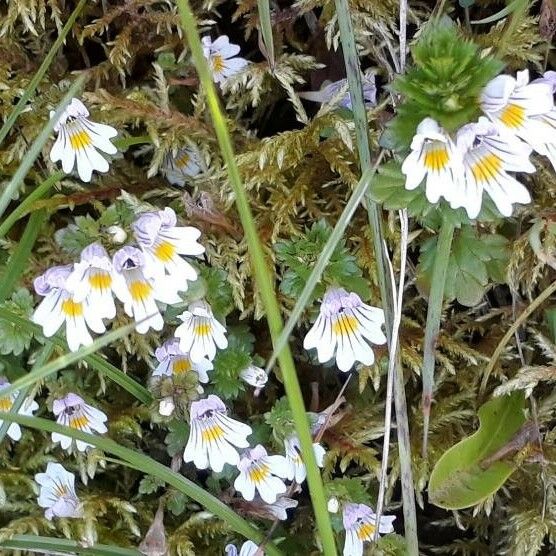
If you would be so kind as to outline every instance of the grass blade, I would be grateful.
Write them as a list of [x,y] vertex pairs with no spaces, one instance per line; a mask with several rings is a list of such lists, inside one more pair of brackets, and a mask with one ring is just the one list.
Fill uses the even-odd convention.
[[4,301],[10,294],[14,286],[20,277],[29,261],[29,257],[31,256],[31,252],[46,217],[46,213],[43,209],[31,215],[31,216],[16,249],[6,264],[5,270],[1,277],[0,286],[0,303]]
[[86,3],[87,0],[80,0],[78,4],[66,22],[62,30],[50,50],[14,108],[8,117],[0,130],[0,145],[8,134],[18,117],[33,94],[46,73],[58,51]]
[[[177,0],[182,26],[188,41],[201,83],[207,97],[207,103],[210,110],[222,155],[227,167],[230,183],[233,189],[237,208],[247,241],[254,274],[264,307],[273,343],[277,340],[283,326],[279,306],[274,289],[274,281],[269,270],[262,246],[237,167],[230,138],[214,84],[203,53],[195,18],[187,0]],[[308,419],[291,352],[286,344],[278,357],[286,391],[298,437],[300,441],[303,460],[306,466],[309,489],[324,556],[336,556],[335,540],[327,507],[327,503],[321,478],[314,454]]]
[[[99,354],[91,354],[84,357],[84,360],[94,369],[104,374],[110,379],[128,392],[138,400],[148,405],[152,401],[152,397],[149,391],[122,371],[102,358]],[[64,349],[68,349],[65,339],[58,335],[48,338],[42,336],[42,329],[34,323],[4,308],[0,307],[0,319],[6,320],[13,323],[22,328],[33,333],[36,337],[43,337],[45,341],[53,344]]]
[[76,79],[64,96],[53,117],[48,121],[27,152],[20,163],[14,175],[0,196],[0,217],[2,217],[6,209],[23,180],[31,168],[51,133],[57,120],[69,102],[77,93],[84,83],[86,76],[82,75]]
[[[108,438],[83,432],[45,419],[0,412],[0,418],[28,427],[52,433],[56,432],[88,443],[108,453],[115,455],[135,469],[139,469],[146,474],[151,475],[172,486],[182,493],[195,500],[209,511],[220,518],[238,533],[256,542],[262,542],[264,535],[237,514],[227,505],[185,477],[153,459],[141,453],[123,446]],[[281,552],[272,544],[267,544],[265,550],[269,556],[282,556]]]
[[275,343],[273,352],[266,366],[267,374],[276,361],[278,355],[284,347],[307,304],[312,293],[319,282],[326,267],[335,249],[342,237],[355,211],[368,191],[377,167],[382,159],[382,152],[371,170],[365,171],[361,179],[355,188],[347,203],[311,272],[303,289],[283,329]]
[[274,68],[275,62],[275,58],[273,36],[271,18],[269,0],[258,0],[259,21],[267,59],[271,68]]

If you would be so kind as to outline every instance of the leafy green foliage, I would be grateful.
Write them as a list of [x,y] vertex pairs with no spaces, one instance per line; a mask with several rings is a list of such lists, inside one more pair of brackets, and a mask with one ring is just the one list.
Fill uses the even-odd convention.
[[[29,348],[34,334],[29,330],[18,326],[14,323],[7,320],[0,319],[0,354],[5,355],[12,354],[16,356],[21,355],[23,351]],[[11,299],[6,301],[3,305],[3,307],[19,315],[30,318],[34,305],[34,298],[26,288],[21,288],[12,294]]]
[[[303,289],[313,266],[321,252],[332,230],[325,220],[318,221],[300,237],[276,243],[274,247],[277,259],[283,265],[285,269],[280,286],[281,291],[288,296],[294,298],[298,297]],[[324,293],[327,285],[337,285],[359,294],[364,298],[368,298],[369,294],[368,287],[357,264],[356,259],[347,249],[344,241],[339,244],[334,252],[328,265],[323,274],[321,282],[315,289],[312,296],[312,300],[321,297]]]
[[[480,302],[489,284],[504,281],[509,255],[506,238],[496,234],[481,234],[474,228],[470,226],[465,226],[456,232],[452,245],[448,266],[446,283],[444,293],[445,299],[450,301],[455,299],[464,306],[474,306]],[[430,282],[436,249],[436,236],[425,241],[421,247],[418,274],[419,283],[427,290],[430,286]]]
[[393,88],[406,97],[390,127],[397,149],[403,150],[408,148],[417,126],[425,117],[431,117],[436,120],[448,131],[454,131],[462,125],[474,120],[479,114],[478,98],[483,87],[502,70],[503,64],[491,56],[482,56],[476,45],[462,36],[451,22],[443,21],[439,23],[431,22],[423,29],[422,34],[411,50],[414,65],[405,74],[394,81]]
[[165,483],[158,478],[150,475],[146,475],[146,476],[142,478],[139,484],[138,491],[141,494],[152,494],[159,490],[159,489],[164,487]]

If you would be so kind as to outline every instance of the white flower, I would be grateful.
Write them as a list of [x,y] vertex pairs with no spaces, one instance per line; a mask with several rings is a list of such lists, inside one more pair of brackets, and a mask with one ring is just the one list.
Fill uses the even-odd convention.
[[[346,78],[334,82],[324,81],[319,91],[308,91],[299,93],[299,97],[322,104],[336,101],[338,105],[345,108],[352,109],[351,97],[348,88],[348,83]],[[375,76],[373,72],[367,72],[362,75],[363,94],[366,108],[376,105],[376,91]],[[340,98],[339,96],[343,89],[344,93]]]
[[499,75],[489,82],[481,94],[481,107],[483,111],[499,128],[503,132],[518,136],[529,144],[541,154],[546,154],[545,144],[555,140],[555,131],[537,117],[549,113],[554,107],[553,94],[550,80],[539,80],[529,83],[529,74],[528,70],[517,72],[516,78],[509,75]]
[[189,305],[187,310],[178,317],[183,323],[176,328],[175,335],[180,341],[180,349],[184,352],[188,353],[192,361],[196,363],[202,361],[206,356],[211,362],[216,354],[216,346],[221,349],[225,349],[228,344],[226,337],[226,329],[213,315],[210,305],[204,301],[195,301]]
[[114,280],[113,276],[114,272],[112,263],[104,247],[97,243],[93,243],[81,251],[80,262],[75,263],[72,273],[68,278],[66,286],[74,295],[74,299],[79,302],[86,300],[89,307],[101,318],[113,319],[116,315],[116,308],[112,293]]
[[328,500],[327,507],[328,511],[331,513],[337,513],[339,509],[339,502],[337,498],[336,497],[332,497]]
[[251,365],[241,371],[239,375],[241,379],[250,385],[258,389],[263,388],[266,384],[268,380],[268,376],[264,369],[261,368],[254,365]]
[[[533,116],[534,121],[538,121],[544,125],[546,131],[541,135],[544,139],[544,143],[536,145],[535,149],[542,154],[548,157],[556,172],[556,108],[553,107],[550,111],[538,116]],[[553,94],[556,93],[556,71],[546,71],[541,79],[533,81],[533,83],[541,82],[547,84],[551,87]]]
[[407,156],[402,165],[402,172],[406,177],[405,189],[410,190],[417,188],[426,176],[425,191],[427,200],[434,205],[442,197],[451,202],[454,192],[461,188],[461,182],[464,176],[461,156],[452,140],[433,118],[425,118],[418,126],[411,144],[411,153]]
[[266,506],[266,510],[276,519],[281,520],[287,520],[288,516],[286,510],[292,508],[296,508],[298,505],[298,501],[290,498],[286,496],[280,496],[274,503]]
[[229,543],[225,548],[226,556],[251,556],[259,555],[264,556],[264,552],[262,550],[258,552],[258,545],[252,541],[248,540],[242,546],[240,550],[238,555],[238,551],[235,545]]
[[304,339],[304,349],[316,348],[319,362],[323,363],[332,359],[336,351],[336,362],[340,370],[345,372],[350,371],[356,360],[370,366],[374,361],[374,353],[369,343],[378,344],[386,344],[386,338],[380,328],[384,322],[384,314],[382,309],[369,306],[364,303],[357,294],[348,292],[340,288],[330,288],[325,294],[321,304],[319,315]]
[[117,244],[122,244],[126,241],[127,237],[127,233],[121,226],[115,225],[110,225],[105,231],[110,235],[112,243]]
[[74,474],[66,471],[62,465],[58,463],[49,462],[47,465],[46,473],[39,473],[35,475],[35,480],[40,486],[38,501],[39,506],[46,509],[45,516],[50,521],[53,517],[74,518],[82,517],[82,510],[80,502],[75,491],[75,478]]
[[[11,385],[7,380],[2,377],[0,380],[0,412],[9,412],[11,409],[15,400],[18,395],[18,391],[13,392],[7,396],[2,396],[2,390],[7,388]],[[36,401],[32,400],[31,398],[27,398],[23,403],[18,411],[18,414],[23,415],[30,416],[38,410],[39,406]],[[22,434],[20,424],[13,422],[11,422],[7,430],[7,435],[13,440],[18,442],[21,438]],[[0,419],[0,427],[4,421]]]
[[282,479],[288,477],[288,465],[286,459],[282,456],[278,455],[268,456],[266,449],[261,445],[257,445],[256,447],[246,452],[237,466],[241,474],[234,480],[234,486],[237,491],[241,492],[244,498],[249,501],[253,500],[257,489],[262,500],[269,504],[275,503],[279,494],[283,494],[288,490]]
[[217,83],[222,83],[228,78],[240,72],[249,62],[244,59],[236,56],[240,51],[240,47],[229,42],[228,36],[222,35],[214,41],[208,36],[202,38],[204,56],[208,61],[213,76],[213,80]]
[[46,337],[52,337],[65,322],[66,326],[66,337],[70,351],[77,351],[81,345],[90,345],[93,340],[87,328],[102,334],[106,329],[101,317],[94,308],[89,305],[87,300],[78,301],[75,295],[68,290],[67,281],[72,271],[72,265],[52,267],[34,280],[35,291],[44,298],[36,309],[33,315],[33,321],[41,326]]
[[177,291],[187,291],[187,280],[192,281],[197,280],[197,271],[180,255],[201,255],[204,251],[204,247],[196,241],[202,233],[194,227],[176,227],[177,219],[174,210],[168,207],[161,211],[142,213],[133,224],[134,235],[145,257],[145,271],[147,275],[158,280],[164,278],[167,272],[171,281],[175,282]]
[[[376,516],[371,508],[363,504],[359,504],[347,503],[343,509],[343,524],[346,532],[346,536],[343,554],[345,556],[362,556],[363,552],[363,543],[373,541],[376,528]],[[392,524],[396,516],[381,516],[379,524],[379,533],[390,533],[394,531]]]
[[[63,398],[54,400],[53,405],[53,413],[57,417],[56,422],[61,425],[87,433],[92,433],[95,431],[100,434],[107,433],[107,428],[105,424],[107,417],[103,412],[89,405],[79,396],[73,393],[69,393]],[[52,432],[52,441],[55,443],[60,442],[62,449],[69,450],[72,442],[72,438],[59,433]],[[93,445],[76,439],[76,446],[79,451],[84,451]]]
[[236,448],[247,448],[249,444],[246,439],[252,432],[251,427],[228,417],[226,408],[221,399],[214,395],[210,395],[205,399],[192,402],[190,410],[190,435],[183,456],[184,462],[193,462],[198,469],[204,469],[208,467],[217,472],[222,471],[224,464],[238,465],[240,459]]
[[159,413],[164,416],[171,416],[175,409],[175,405],[173,400],[172,397],[167,397],[160,400],[159,405]]
[[115,271],[113,288],[116,295],[124,304],[124,308],[127,314],[135,318],[137,332],[144,334],[151,328],[158,331],[163,328],[164,322],[157,305],[156,300],[169,304],[180,303],[181,299],[177,292],[176,285],[166,278],[155,279],[146,276],[144,272],[145,264],[145,258],[142,251],[132,246],[127,246],[114,253],[113,264]]
[[171,153],[166,156],[162,172],[172,185],[184,186],[188,177],[194,177],[201,172],[201,161],[200,156],[197,150],[191,147],[186,147],[179,150],[174,157]]
[[480,118],[478,122],[465,125],[457,133],[456,144],[462,154],[465,173],[465,180],[451,197],[451,208],[465,207],[469,218],[476,218],[480,211],[484,190],[490,196],[503,216],[511,216],[513,203],[529,203],[531,199],[528,190],[507,172],[534,172],[535,168],[528,159],[532,149],[515,137],[499,134],[497,128],[485,118]]
[[201,383],[208,383],[209,379],[207,371],[214,369],[212,363],[208,359],[203,358],[196,362],[191,361],[188,353],[181,350],[179,346],[179,339],[173,338],[164,343],[161,347],[157,348],[155,352],[155,356],[159,363],[152,376],[165,376],[180,375],[192,371],[196,372]]
[[[301,484],[306,478],[307,473],[305,465],[302,459],[301,449],[299,439],[297,436],[293,435],[284,440],[286,458],[288,469],[287,479],[291,481],[295,480],[296,483]],[[326,450],[318,443],[313,443],[313,448],[318,467],[323,467],[323,461]]]
[[[88,119],[89,112],[80,100],[73,98],[56,123],[54,129],[58,135],[50,153],[51,162],[61,161],[63,170],[67,174],[73,170],[76,160],[79,177],[83,182],[90,182],[93,171],[107,172],[109,167],[107,160],[97,150],[110,154],[115,154],[118,150],[109,140],[117,135],[117,130],[110,126],[93,122]],[[54,112],[50,112],[50,117],[54,117]]]

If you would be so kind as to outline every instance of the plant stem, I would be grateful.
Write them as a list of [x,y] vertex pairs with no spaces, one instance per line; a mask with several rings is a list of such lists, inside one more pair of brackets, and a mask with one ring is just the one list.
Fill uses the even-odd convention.
[[[204,90],[223,158],[227,166],[229,180],[234,192],[236,204],[248,246],[252,269],[266,314],[272,340],[275,345],[283,326],[279,307],[274,288],[274,280],[270,273],[234,156],[231,140],[219,102],[218,96],[203,51],[195,18],[191,10],[188,0],[177,0],[182,24],[202,86]],[[300,441],[302,455],[307,471],[308,485],[323,552],[327,556],[336,556],[335,540],[327,508],[327,503],[319,469],[316,462],[308,419],[292,355],[288,345],[285,345],[278,358],[283,377],[285,390],[290,406],[297,434]]]
[[427,450],[431,403],[434,384],[435,352],[439,332],[446,277],[455,225],[444,219],[440,230],[437,242],[430,287],[427,316],[424,340],[423,355],[422,380],[423,385],[422,400],[423,422],[423,441],[422,454],[426,459]]
[[80,0],[76,7],[66,22],[62,30],[39,68],[31,80],[15,106],[0,130],[0,145],[8,134],[19,115],[24,109],[26,104],[33,94],[49,68],[57,52],[63,43],[81,11],[88,0]]

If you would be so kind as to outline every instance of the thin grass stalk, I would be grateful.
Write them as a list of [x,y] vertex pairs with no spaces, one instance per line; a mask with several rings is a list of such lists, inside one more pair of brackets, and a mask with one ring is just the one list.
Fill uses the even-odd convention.
[[[262,246],[243,186],[234,155],[231,140],[226,125],[224,116],[220,108],[218,96],[206,61],[204,56],[195,18],[187,0],[177,0],[181,21],[207,101],[223,158],[226,164],[230,183],[233,189],[237,208],[247,241],[252,268],[265,311],[273,343],[278,339],[283,326],[279,306],[274,289],[274,281],[269,270]],[[308,419],[291,352],[287,344],[278,357],[286,393],[290,406],[297,434],[300,441],[303,460],[306,466],[309,489],[323,552],[327,556],[336,556],[335,540],[327,508],[327,503],[319,469],[314,454]]]
[[32,207],[35,202],[39,200],[66,174],[60,171],[51,175],[30,192],[28,196],[6,217],[0,226],[0,239],[6,235],[17,221],[25,216],[32,211]]
[[[400,471],[407,552],[411,556],[418,556],[418,546],[417,527],[413,477],[411,465],[411,450],[404,376],[400,355],[390,353],[390,357],[396,357],[394,384],[394,404],[395,402]],[[355,38],[347,0],[335,0],[341,39],[347,73],[361,167],[364,172],[370,165],[371,155],[368,134],[368,125],[362,90],[360,65],[355,42]],[[368,196],[366,201],[373,241],[377,270],[389,347],[391,343],[393,286],[388,278],[386,256],[383,250],[382,222],[379,208]]]
[[[47,362],[53,352],[54,346],[51,342],[41,349],[31,370],[41,367]],[[9,412],[13,414],[18,412],[27,398],[30,388],[23,388],[18,394],[11,407]],[[10,422],[3,422],[0,426],[0,445],[1,445],[5,437],[10,426]],[[1,389],[0,394],[1,396]]]
[[72,13],[68,19],[50,50],[44,59],[41,65],[31,80],[14,108],[0,129],[0,145],[8,134],[20,114],[24,109],[27,103],[34,93],[53,61],[59,49],[64,42],[66,37],[73,26],[77,18],[88,0],[80,0]]
[[33,248],[46,217],[46,211],[40,210],[30,217],[24,232],[15,250],[7,262],[0,284],[0,303],[2,303],[11,293],[15,284],[16,284],[28,263]]
[[271,69],[274,69],[275,63],[275,57],[273,35],[270,10],[270,4],[269,0],[257,0],[258,5],[259,19],[260,27],[264,45],[265,53]]
[[[144,454],[123,446],[108,438],[83,432],[42,418],[0,412],[0,419],[18,423],[23,426],[52,433],[56,432],[75,439],[84,441],[105,452],[115,455],[132,468],[157,478],[175,488],[180,492],[196,501],[209,511],[221,519],[239,534],[256,542],[262,542],[264,536],[262,532],[256,529],[244,519],[234,512],[231,508],[187,478]],[[268,556],[284,556],[273,544],[268,544],[266,548]]]
[[[101,356],[97,354],[92,354],[84,357],[84,361],[94,369],[107,377],[129,393],[139,401],[147,405],[152,401],[152,395],[146,388],[134,380],[128,375],[107,361]],[[59,335],[56,335],[50,338],[45,338],[42,334],[41,327],[30,321],[0,306],[0,319],[5,320],[27,331],[32,332],[35,337],[41,338],[42,341],[59,347],[67,350],[67,344],[64,338]]]
[[58,106],[53,117],[48,121],[28,150],[21,161],[14,175],[0,196],[0,217],[2,217],[7,207],[12,200],[17,191],[42,149],[49,137],[53,129],[56,122],[70,101],[77,93],[81,88],[87,76],[83,75],[76,79],[67,92]]
[[431,284],[428,302],[427,316],[424,339],[423,354],[422,379],[423,386],[422,399],[423,423],[423,437],[422,456],[426,458],[428,443],[428,437],[432,396],[434,386],[435,354],[439,331],[446,276],[454,231],[454,225],[448,220],[443,221],[438,237],[431,279]]
[[6,540],[0,542],[0,549],[4,549],[34,552],[44,554],[54,554],[58,553],[67,554],[76,554],[84,556],[142,556],[142,553],[133,548],[124,548],[111,545],[97,544],[90,546],[83,546],[80,542],[69,539],[49,537],[29,534],[15,535]]
[[324,271],[353,216],[357,208],[367,193],[372,183],[372,180],[385,152],[381,151],[371,170],[366,170],[355,188],[314,266],[299,297],[294,306],[286,323],[275,344],[273,352],[266,366],[267,373],[271,370],[275,363],[278,355],[286,344],[301,315],[305,309],[314,290],[321,278]]

